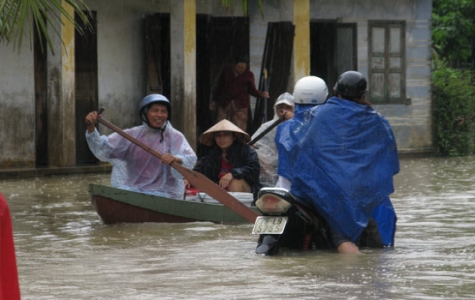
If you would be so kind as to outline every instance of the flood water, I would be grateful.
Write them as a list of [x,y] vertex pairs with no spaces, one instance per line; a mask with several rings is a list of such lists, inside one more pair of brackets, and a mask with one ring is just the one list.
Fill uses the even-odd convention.
[[460,158],[422,158],[401,160],[401,173],[395,177],[396,192],[391,196],[398,215],[398,226],[395,248],[389,249],[363,250],[363,255],[341,255],[331,252],[284,253],[273,258],[254,254],[257,237],[250,234],[253,225],[222,225],[202,222],[182,224],[137,224],[103,225],[90,203],[87,187],[90,182],[109,184],[109,174],[76,175],[0,181],[0,191],[8,201],[12,216],[22,299],[288,299],[475,299],[475,157]]

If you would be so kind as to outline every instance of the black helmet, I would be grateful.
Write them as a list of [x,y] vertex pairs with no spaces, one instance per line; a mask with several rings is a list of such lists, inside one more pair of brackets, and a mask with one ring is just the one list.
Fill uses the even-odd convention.
[[334,87],[335,92],[346,98],[358,98],[362,96],[366,91],[367,85],[367,81],[364,75],[359,72],[355,71],[347,71],[340,75]]

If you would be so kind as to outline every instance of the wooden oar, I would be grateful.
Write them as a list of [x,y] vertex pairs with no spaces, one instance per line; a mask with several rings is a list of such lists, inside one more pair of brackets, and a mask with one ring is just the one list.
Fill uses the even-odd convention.
[[267,128],[253,139],[247,143],[252,146],[254,144],[266,134],[270,131],[275,127],[284,121],[285,121],[285,112],[280,118],[275,121]]
[[[217,200],[230,209],[248,221],[254,223],[259,214],[254,211],[245,205],[202,174],[184,167],[175,162],[170,165],[185,177],[188,181],[190,183],[213,198]],[[99,115],[97,120],[102,124],[143,149],[157,158],[161,159],[162,155],[137,139],[124,132],[124,131],[104,119]]]

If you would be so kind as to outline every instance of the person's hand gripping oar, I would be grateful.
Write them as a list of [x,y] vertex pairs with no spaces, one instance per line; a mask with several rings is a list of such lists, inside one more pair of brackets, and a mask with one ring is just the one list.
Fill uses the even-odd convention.
[[[224,190],[201,173],[189,169],[182,166],[176,162],[169,164],[180,173],[181,173],[188,182],[224,205],[248,221],[254,223],[259,214],[254,211]],[[146,151],[157,158],[162,159],[163,155],[143,143],[101,117],[101,114],[103,110],[102,108],[98,110],[97,121],[120,135]]]
[[286,120],[286,114],[288,113],[284,113],[280,118],[275,121],[267,128],[250,141],[249,140],[248,145],[252,146],[254,144],[270,131],[274,128],[281,123]]

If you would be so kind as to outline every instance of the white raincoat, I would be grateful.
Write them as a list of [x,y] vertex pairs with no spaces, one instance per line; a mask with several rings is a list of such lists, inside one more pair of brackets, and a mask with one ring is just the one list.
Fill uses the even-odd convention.
[[[276,135],[277,127],[275,127],[254,144],[256,151],[258,154],[261,167],[260,177],[260,181],[264,186],[273,187],[275,186],[279,177],[277,173],[278,161],[278,154],[274,140]],[[280,104],[285,104],[294,107],[294,97],[289,93],[284,93],[278,97],[274,106],[274,118],[267,122],[263,123],[253,135],[251,139],[253,139],[273,124],[278,118],[276,107]]]
[[[114,133],[108,136],[104,135],[100,135],[97,129],[91,133],[86,132],[86,137],[88,145],[92,152],[99,160],[111,163],[113,167],[111,178],[111,182],[112,186],[123,189],[177,199],[184,199],[185,189],[183,177],[180,173],[170,166],[162,163],[160,159],[152,155],[118,134]],[[126,133],[139,140],[152,149],[162,154],[169,153],[174,156],[181,158],[183,162],[181,166],[191,169],[195,165],[197,158],[193,150],[182,133],[173,128],[169,121],[163,133],[163,140],[161,143],[161,131],[154,129],[145,124],[124,130]]]

